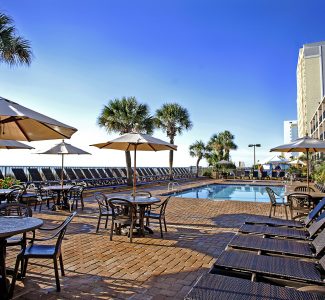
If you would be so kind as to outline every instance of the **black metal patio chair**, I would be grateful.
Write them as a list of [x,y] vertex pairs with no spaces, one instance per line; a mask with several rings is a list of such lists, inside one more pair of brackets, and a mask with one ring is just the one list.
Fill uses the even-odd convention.
[[[43,259],[52,259],[54,264],[55,277],[56,281],[56,289],[59,293],[60,289],[60,283],[57,260],[59,259],[60,267],[62,276],[65,276],[63,262],[62,252],[61,245],[68,226],[76,214],[76,212],[72,212],[60,225],[53,228],[48,228],[42,227],[36,230],[38,233],[42,232],[43,234],[47,234],[47,237],[38,238],[34,231],[31,239],[29,244],[20,255],[17,256],[16,264],[15,269],[15,277],[16,279],[19,264],[22,258],[24,261],[24,266],[22,276],[25,277],[26,275],[28,263],[30,258]],[[44,244],[44,242],[55,239],[56,238],[55,244]]]
[[149,222],[150,219],[154,219],[159,220],[161,238],[163,238],[163,233],[162,222],[163,220],[165,231],[166,232],[167,232],[167,228],[165,216],[166,214],[166,208],[171,196],[168,196],[163,202],[157,205],[153,204],[154,205],[149,206],[149,208],[145,213],[144,217],[146,218],[146,225],[148,226],[150,225]]
[[114,229],[117,234],[121,234],[121,230],[122,226],[129,228],[128,233],[129,238],[131,243],[132,243],[133,234],[133,230],[136,224],[137,216],[136,206],[128,200],[117,198],[111,198],[107,200],[112,213],[111,219],[111,223],[110,240],[112,241]]
[[302,218],[309,214],[310,210],[312,209],[312,205],[313,201],[311,196],[308,194],[295,192],[287,196],[287,202],[289,206],[291,219],[293,220]]
[[107,229],[108,223],[108,218],[112,216],[112,212],[108,203],[108,199],[107,199],[106,195],[101,192],[97,192],[93,195],[96,200],[98,204],[99,210],[98,221],[96,230],[96,234],[99,230],[102,217],[103,218],[105,218],[105,229]]
[[289,204],[284,201],[284,198],[277,194],[276,194],[274,190],[269,187],[267,187],[265,188],[268,194],[270,201],[270,208],[269,217],[271,217],[272,211],[273,208],[273,215],[275,215],[276,207],[284,207],[285,211],[286,219],[288,219],[288,216],[287,209],[289,206]]

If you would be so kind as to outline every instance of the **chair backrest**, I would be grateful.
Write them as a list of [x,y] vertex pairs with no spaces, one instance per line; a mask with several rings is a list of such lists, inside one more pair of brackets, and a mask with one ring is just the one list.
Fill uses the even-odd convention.
[[160,215],[163,215],[161,216],[165,215],[166,208],[169,201],[171,197],[172,196],[168,196],[162,203],[160,206]]
[[111,169],[107,168],[105,168],[105,170],[109,178],[116,178]]
[[80,185],[75,185],[71,187],[68,192],[68,195],[70,199],[82,199],[83,196],[84,186]]
[[296,209],[294,210],[300,209],[308,210],[312,202],[312,198],[309,194],[301,193],[296,193],[298,192],[288,195],[287,200],[287,201],[289,204],[291,209]]
[[135,220],[137,212],[136,207],[134,204],[129,201],[125,199],[121,199],[117,197],[113,198],[108,199],[108,205],[110,206],[112,214],[112,218],[115,219],[122,215],[125,216],[123,217],[128,216],[131,221]]
[[81,169],[79,168],[74,168],[74,170],[75,174],[78,176],[78,180],[79,179],[83,180],[81,179],[86,179],[86,178]]
[[313,221],[318,214],[319,213],[322,211],[325,206],[325,196],[308,215],[305,219],[304,222],[304,223],[306,226],[309,225],[310,222]]
[[[62,168],[55,168],[55,170],[54,168],[55,172],[60,180],[61,180],[62,174]],[[63,179],[66,180],[68,179],[67,174],[66,176],[66,171],[65,173],[63,169]],[[68,173],[68,175],[70,179],[71,180],[77,179],[76,178],[72,179],[69,175]],[[72,170],[70,168],[72,175],[73,173],[74,178],[76,176],[74,175]]]
[[271,204],[276,204],[276,199],[274,191],[269,187],[267,187],[265,188],[268,194]]
[[88,170],[90,169],[84,168],[82,170],[85,175],[87,179],[94,179],[94,178],[90,171]]
[[315,192],[315,191],[312,187],[302,186],[299,186],[295,187],[294,191],[307,192],[307,191],[310,192]]
[[21,168],[12,168],[12,171],[16,179],[22,182],[28,182],[28,179],[23,169]]
[[[46,180],[50,181],[54,181],[56,180],[50,168],[43,168],[41,169],[43,173],[45,178],[46,178]],[[61,179],[61,175],[59,178]]]
[[55,249],[55,251],[57,254],[59,250],[60,250],[64,236],[66,232],[67,227],[70,223],[74,217],[77,213],[76,211],[72,213],[62,222],[62,224],[55,230],[57,230],[57,234],[56,232],[52,237],[58,236]]
[[38,170],[39,169],[33,168],[28,168],[28,171],[32,179],[32,181],[40,182],[43,181],[43,180]]
[[65,168],[65,170],[70,180],[76,180],[77,178],[75,174],[71,168]]
[[5,198],[6,198],[7,203],[18,203],[20,200],[21,195],[23,194],[25,189],[24,187],[20,187],[16,186],[16,187],[13,186],[11,191],[7,194]]
[[104,194],[101,192],[96,192],[94,195],[94,197],[96,200],[98,204],[100,213],[104,213],[109,211],[110,210],[109,208],[108,199],[105,194]]
[[325,248],[325,230],[322,230],[311,243],[315,250],[315,253],[317,257]]
[[89,169],[89,170],[91,174],[93,177],[94,178],[98,179],[101,178],[101,177],[97,171],[96,169],[92,168]]
[[319,259],[319,264],[320,264],[324,272],[325,270],[325,256],[324,254],[320,260]]
[[308,230],[309,236],[311,238],[315,237],[314,236],[318,231],[324,227],[325,221],[325,212],[323,212],[317,219],[316,221],[309,226],[307,230]]
[[4,177],[1,170],[0,171],[0,179],[4,179]]
[[99,173],[101,178],[108,178],[109,177],[102,168],[97,168],[98,173]]
[[1,204],[0,207],[0,216],[13,216],[28,217],[32,217],[32,211],[30,207],[24,204],[18,203],[7,203],[5,204]]
[[134,194],[132,191],[131,196],[133,197],[137,197],[135,196],[142,197],[148,197],[148,198],[152,197],[152,194],[148,191],[136,191]]

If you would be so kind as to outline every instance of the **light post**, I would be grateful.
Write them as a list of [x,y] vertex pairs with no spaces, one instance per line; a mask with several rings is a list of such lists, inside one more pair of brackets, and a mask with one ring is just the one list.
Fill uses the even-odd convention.
[[257,147],[261,147],[261,144],[249,144],[248,147],[253,147],[254,151],[254,163],[253,168],[254,170],[255,162],[255,148]]

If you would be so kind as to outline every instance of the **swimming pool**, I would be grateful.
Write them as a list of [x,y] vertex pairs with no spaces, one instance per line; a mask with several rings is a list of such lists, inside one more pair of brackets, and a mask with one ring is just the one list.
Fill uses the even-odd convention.
[[[194,188],[178,192],[173,193],[169,194],[178,197],[203,199],[220,200],[231,200],[246,201],[265,202],[269,202],[269,198],[265,188],[266,186],[261,185],[243,184],[230,185],[216,184],[211,184],[213,185],[208,185]],[[267,185],[275,191],[279,195],[283,194],[285,189],[284,186],[271,186]]]

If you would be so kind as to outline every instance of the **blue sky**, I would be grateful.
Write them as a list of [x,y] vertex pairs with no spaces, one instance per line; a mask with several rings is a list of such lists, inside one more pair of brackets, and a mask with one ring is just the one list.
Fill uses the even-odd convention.
[[[213,134],[229,129],[234,135],[238,150],[230,153],[234,162],[245,161],[246,165],[251,165],[253,160],[252,148],[246,147],[250,143],[259,143],[263,146],[257,150],[257,160],[263,161],[272,156],[268,149],[283,143],[283,120],[296,119],[296,68],[299,49],[303,44],[325,40],[323,26],[323,13],[325,6],[321,1],[264,1],[218,0],[110,1],[55,0],[39,1],[2,0],[0,10],[5,12],[13,18],[20,34],[31,41],[35,59],[30,67],[11,68],[0,64],[0,95],[43,113],[77,128],[78,132],[70,139],[71,143],[93,153],[92,157],[69,157],[66,164],[124,166],[124,154],[116,151],[94,149],[87,145],[115,138],[117,134],[108,134],[96,125],[96,119],[103,106],[110,99],[126,96],[133,96],[150,106],[152,114],[165,102],[177,102],[189,110],[193,124],[193,129],[176,138],[175,143],[180,147],[175,156],[175,166],[195,165],[195,159],[188,156],[188,146],[199,138],[206,143]],[[1,151],[2,164],[59,165],[59,158],[31,154],[31,152],[15,150],[16,151]],[[138,165],[143,166],[168,166],[168,152],[145,154],[139,153]],[[38,150],[42,150],[56,143],[56,141],[30,143]],[[166,140],[164,133],[156,129],[155,136]]]

